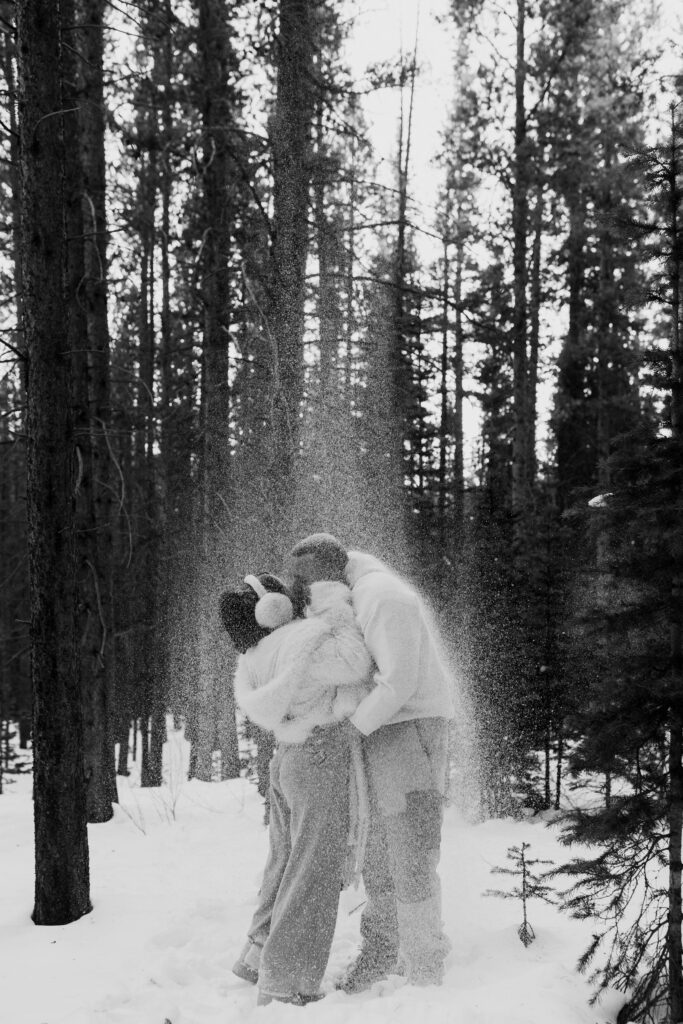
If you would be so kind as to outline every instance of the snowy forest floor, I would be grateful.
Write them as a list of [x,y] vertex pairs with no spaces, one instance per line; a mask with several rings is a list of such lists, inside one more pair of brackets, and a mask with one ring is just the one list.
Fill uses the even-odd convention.
[[11,1024],[198,1024],[300,1020],[302,1013],[307,1024],[494,1024],[602,1024],[613,1021],[624,997],[610,992],[595,1008],[588,1005],[592,989],[574,969],[578,957],[590,940],[592,922],[575,922],[545,903],[533,902],[528,913],[538,938],[526,949],[516,935],[522,916],[519,902],[483,896],[487,888],[511,888],[515,879],[490,874],[492,866],[505,865],[507,848],[530,842],[529,856],[563,862],[568,854],[540,817],[522,821],[494,820],[475,825],[464,823],[453,807],[446,812],[441,865],[445,927],[453,943],[443,988],[413,989],[396,976],[356,997],[333,991],[334,980],[352,958],[358,945],[362,889],[343,892],[329,967],[323,985],[329,996],[304,1009],[278,1004],[256,1008],[256,989],[234,977],[230,969],[242,945],[254,907],[267,847],[261,802],[253,785],[245,780],[217,783],[181,782],[185,745],[180,733],[171,732],[166,751],[166,785],[160,789],[140,789],[134,776],[119,779],[120,803],[111,822],[89,827],[93,913],[66,927],[35,927],[30,920],[33,895],[33,833],[30,776],[19,777],[0,798],[0,1018]]

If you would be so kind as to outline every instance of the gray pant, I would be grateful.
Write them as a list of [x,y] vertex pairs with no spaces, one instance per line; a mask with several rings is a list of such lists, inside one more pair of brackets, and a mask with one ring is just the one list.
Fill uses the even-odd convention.
[[415,984],[440,983],[443,979],[443,962],[451,945],[442,930],[440,881],[437,873],[447,767],[448,725],[447,720],[432,718],[383,726],[364,741],[372,805],[371,821],[363,878],[368,899],[360,921],[364,955],[381,970],[394,970],[399,954],[408,981]]
[[263,948],[259,970],[259,990],[273,995],[314,994],[318,991],[328,960],[335,927],[348,839],[349,763],[348,725],[317,729],[303,744],[280,744],[270,765],[270,848],[261,886],[259,904],[248,932],[250,941]]

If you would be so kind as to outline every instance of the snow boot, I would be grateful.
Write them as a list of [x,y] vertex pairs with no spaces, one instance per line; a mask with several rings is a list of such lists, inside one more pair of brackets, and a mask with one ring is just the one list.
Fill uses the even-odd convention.
[[450,941],[442,930],[440,897],[433,897],[411,903],[397,902],[397,909],[401,942],[401,952],[405,965],[406,978],[409,984],[418,986],[439,985],[443,983],[445,969],[444,962],[451,947]]
[[311,1003],[316,1002],[324,998],[324,993],[309,994],[297,993],[289,995],[277,995],[259,991],[257,998],[257,1006],[264,1006],[269,1004],[274,1001],[299,1006],[305,1006]]
[[247,941],[240,954],[238,959],[232,967],[232,973],[241,979],[253,984],[258,982],[261,953],[261,948],[250,941]]
[[399,974],[404,972],[399,967],[397,955],[379,955],[364,948],[342,977],[335,983],[335,988],[348,994],[355,994],[365,991],[378,981],[385,980],[391,974]]

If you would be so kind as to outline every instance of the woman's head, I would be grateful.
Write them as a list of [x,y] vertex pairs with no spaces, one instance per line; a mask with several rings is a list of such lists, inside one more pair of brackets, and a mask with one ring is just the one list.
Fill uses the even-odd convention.
[[[223,593],[220,599],[220,616],[227,633],[239,653],[243,653],[280,625],[296,617],[301,617],[307,600],[307,595],[298,586],[294,592],[286,586],[278,577],[268,573],[260,573],[254,576],[247,576],[244,583]],[[287,600],[273,603],[267,609],[271,614],[263,614],[264,605],[269,606],[268,594],[283,596]],[[274,604],[276,615],[272,614]],[[288,614],[281,614],[284,608]]]

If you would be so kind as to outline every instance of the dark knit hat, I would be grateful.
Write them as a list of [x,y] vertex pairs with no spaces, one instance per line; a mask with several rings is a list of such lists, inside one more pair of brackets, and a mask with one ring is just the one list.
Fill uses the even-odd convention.
[[[238,652],[243,653],[258,642],[276,627],[295,617],[300,617],[303,613],[307,595],[300,587],[295,591],[287,587],[280,578],[270,573],[260,573],[254,576],[247,576],[244,581],[221,594],[219,601],[219,613],[225,629]],[[264,598],[264,594],[286,599],[291,613],[282,619],[263,618],[259,613],[257,607]]]

